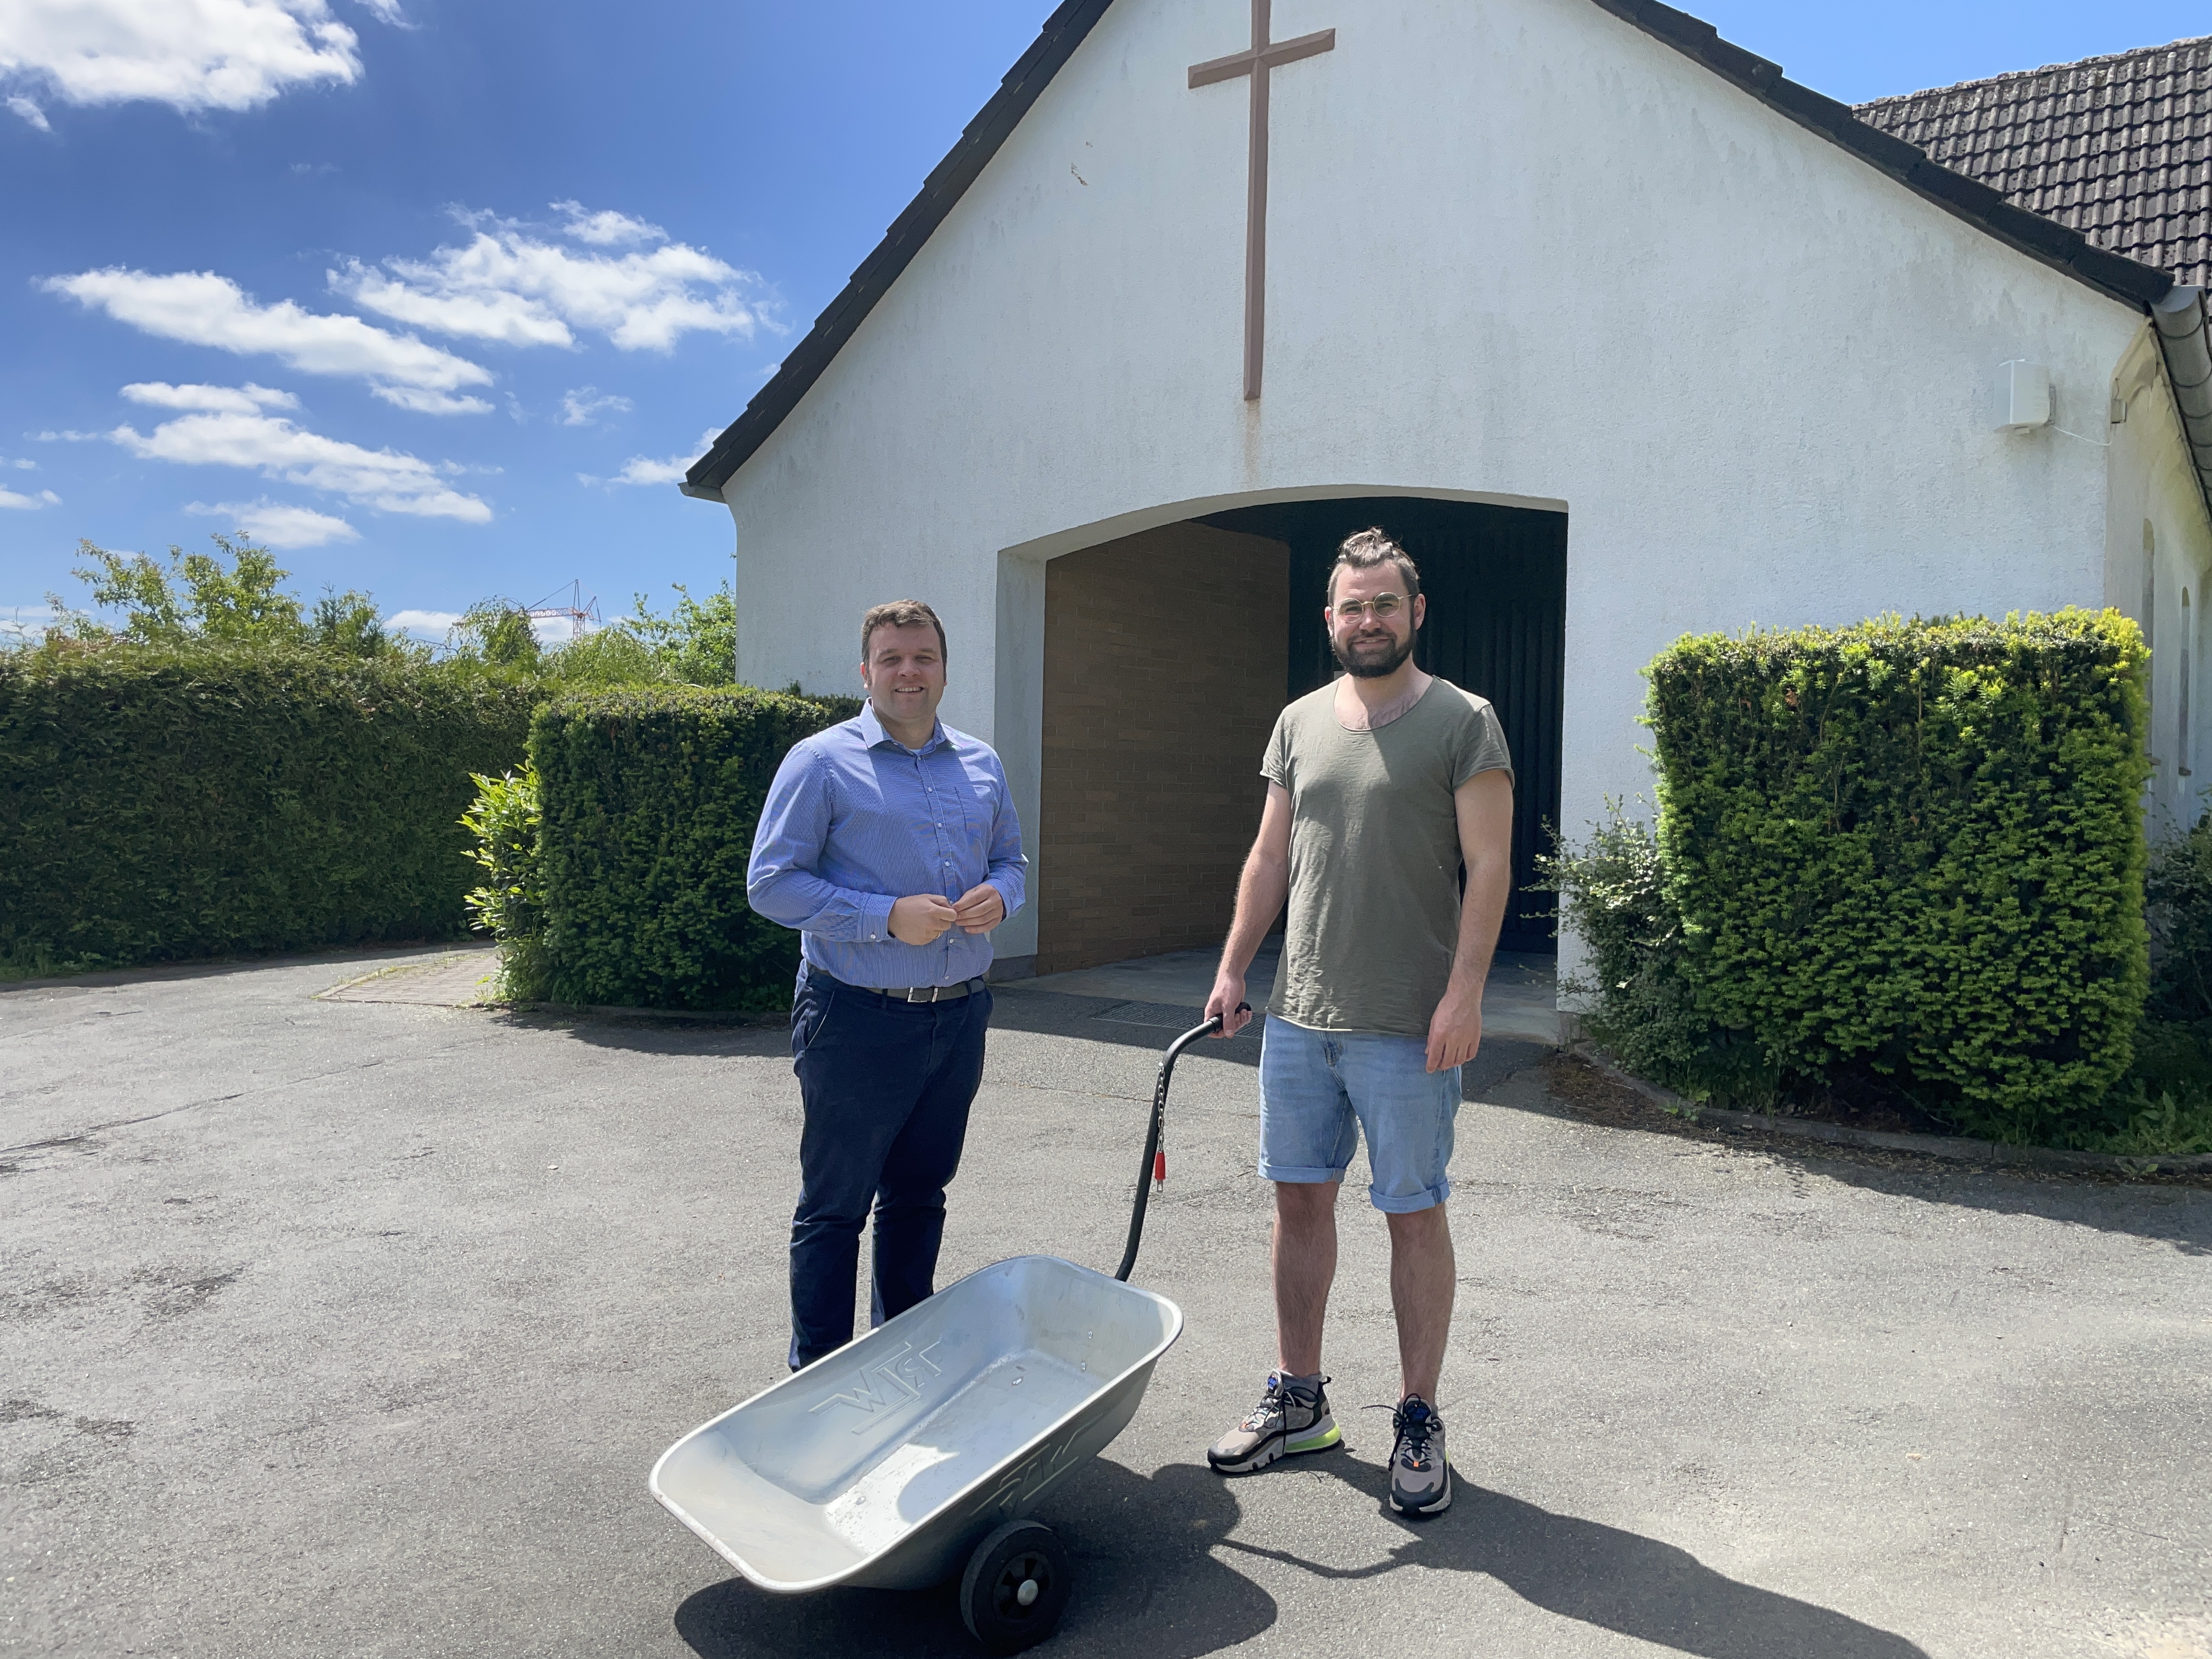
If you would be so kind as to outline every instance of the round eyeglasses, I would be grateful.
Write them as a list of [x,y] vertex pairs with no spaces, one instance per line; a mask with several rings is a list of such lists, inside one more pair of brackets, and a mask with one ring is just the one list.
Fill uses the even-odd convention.
[[1407,604],[1405,596],[1395,593],[1385,593],[1374,596],[1369,600],[1351,600],[1338,602],[1329,608],[1340,621],[1360,622],[1370,612],[1376,620],[1385,621],[1395,616]]

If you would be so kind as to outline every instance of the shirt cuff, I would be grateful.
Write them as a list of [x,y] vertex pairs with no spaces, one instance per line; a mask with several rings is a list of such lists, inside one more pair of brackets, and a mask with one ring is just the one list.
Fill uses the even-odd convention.
[[989,878],[987,882],[1000,893],[1006,918],[1011,918],[1020,908],[1020,899],[1012,890],[1013,883],[1010,878]]
[[871,895],[860,913],[860,940],[870,944],[891,940],[890,917],[896,901],[894,896]]

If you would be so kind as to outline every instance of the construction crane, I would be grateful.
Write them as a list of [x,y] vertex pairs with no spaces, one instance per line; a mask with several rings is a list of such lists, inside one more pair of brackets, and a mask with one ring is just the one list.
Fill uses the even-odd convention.
[[568,605],[556,605],[553,601],[562,597],[557,591],[526,609],[525,614],[532,620],[565,618],[569,623],[571,641],[577,640],[603,626],[596,594],[587,602],[581,599],[580,581],[572,581]]

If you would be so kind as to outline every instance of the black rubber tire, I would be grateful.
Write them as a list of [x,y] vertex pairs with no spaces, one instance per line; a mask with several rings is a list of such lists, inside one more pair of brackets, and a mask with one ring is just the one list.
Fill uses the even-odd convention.
[[[961,1583],[961,1611],[969,1631],[986,1653],[1012,1654],[1043,1640],[1054,1630],[1067,1604],[1072,1586],[1071,1564],[1066,1549],[1051,1530],[1032,1521],[1015,1521],[1002,1525],[986,1537],[972,1553]],[[1020,1595],[1024,1584],[1034,1584],[1033,1599],[1024,1605]]]

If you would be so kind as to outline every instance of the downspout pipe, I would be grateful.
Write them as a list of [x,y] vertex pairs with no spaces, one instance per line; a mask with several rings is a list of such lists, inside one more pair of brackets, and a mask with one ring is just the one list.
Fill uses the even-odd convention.
[[2177,286],[2150,307],[2168,379],[2208,507],[2212,509],[2212,318],[2208,317],[2206,290],[2199,287]]

